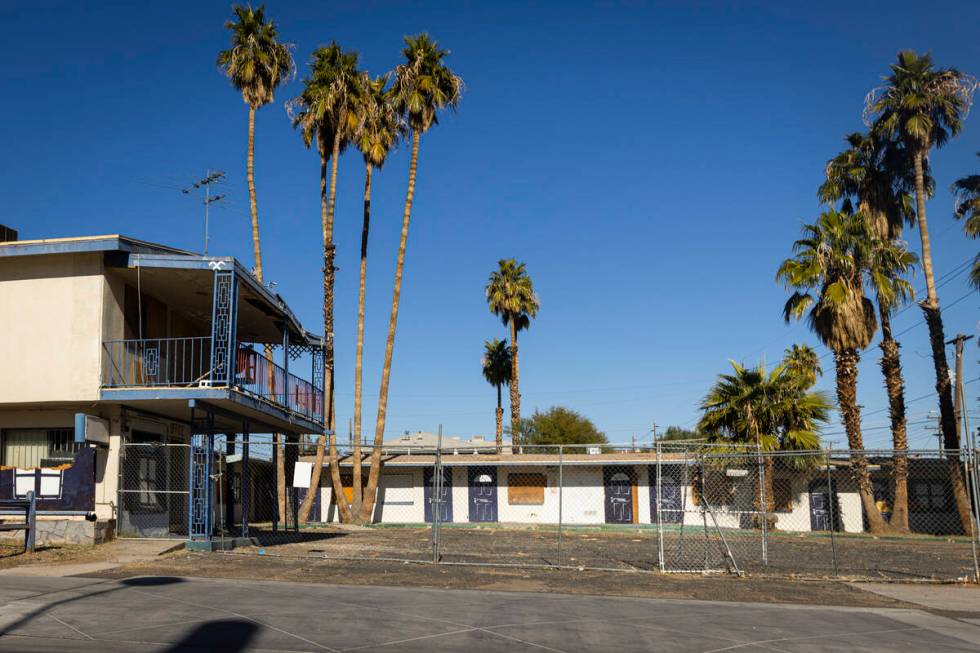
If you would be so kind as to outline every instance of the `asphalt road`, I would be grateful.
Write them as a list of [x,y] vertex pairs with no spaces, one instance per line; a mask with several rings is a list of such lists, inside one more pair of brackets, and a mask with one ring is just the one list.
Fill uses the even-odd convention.
[[548,594],[339,585],[149,576],[115,580],[13,576],[0,577],[0,651],[67,651],[110,653],[125,651],[419,651],[434,652],[599,651],[800,652],[833,651],[980,651],[980,626],[915,610],[876,608],[845,608]]

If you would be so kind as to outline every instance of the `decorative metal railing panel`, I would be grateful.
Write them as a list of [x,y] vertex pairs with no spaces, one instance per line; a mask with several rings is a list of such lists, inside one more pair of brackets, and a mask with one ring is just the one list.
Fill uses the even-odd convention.
[[299,415],[318,421],[322,420],[324,391],[310,382],[288,373],[280,366],[266,358],[264,352],[249,345],[238,345],[231,382],[227,381],[223,372],[212,365],[211,337],[193,337],[106,341],[103,345],[106,358],[103,368],[103,387],[112,388],[135,387],[233,387],[243,392],[263,399]]
[[103,387],[190,387],[206,384],[211,378],[211,337],[187,337],[107,341],[102,344],[107,357],[105,358]]

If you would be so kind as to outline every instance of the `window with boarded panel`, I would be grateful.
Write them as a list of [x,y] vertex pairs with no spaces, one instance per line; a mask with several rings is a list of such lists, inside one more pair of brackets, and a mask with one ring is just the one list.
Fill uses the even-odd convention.
[[546,475],[538,473],[508,474],[508,500],[510,505],[543,505],[546,483]]

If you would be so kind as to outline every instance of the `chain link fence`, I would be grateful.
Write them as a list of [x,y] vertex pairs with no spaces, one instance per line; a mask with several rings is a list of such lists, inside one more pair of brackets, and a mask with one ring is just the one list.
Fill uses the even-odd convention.
[[[333,474],[326,450],[319,468],[315,443],[252,435],[248,440],[216,435],[211,477],[213,538],[233,543],[235,553],[505,566],[872,579],[977,580],[978,480],[976,451],[835,451],[777,452],[695,443],[662,443],[655,446],[513,446],[466,449],[382,449],[375,491],[370,491],[371,447],[362,447],[360,459],[346,448],[339,451]],[[137,455],[140,445],[126,445],[120,489],[120,525],[152,536],[166,513],[169,527],[187,515],[187,446],[158,444]],[[147,477],[151,468],[168,470],[164,491]]]

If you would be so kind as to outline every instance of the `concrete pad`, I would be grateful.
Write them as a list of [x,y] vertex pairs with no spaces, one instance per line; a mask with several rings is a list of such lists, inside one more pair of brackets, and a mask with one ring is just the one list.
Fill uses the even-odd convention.
[[980,585],[921,584],[853,583],[854,587],[888,597],[923,606],[933,610],[977,612],[980,617]]
[[112,562],[91,562],[87,563],[73,563],[53,565],[31,565],[0,570],[0,576],[29,577],[33,576],[48,577],[61,577],[98,572],[116,568],[120,564]]

